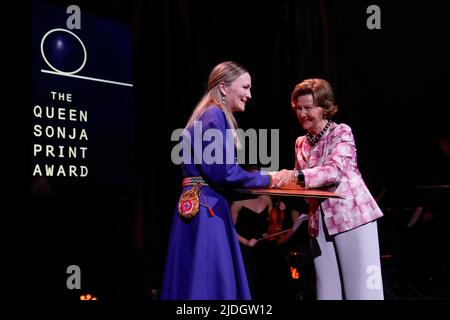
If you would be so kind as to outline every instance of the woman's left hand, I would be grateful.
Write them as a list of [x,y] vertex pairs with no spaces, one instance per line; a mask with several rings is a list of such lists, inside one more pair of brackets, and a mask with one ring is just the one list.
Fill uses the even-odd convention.
[[277,177],[275,178],[274,176],[273,182],[274,188],[280,188],[285,185],[294,181],[294,171],[292,170],[283,169],[283,170],[277,172],[273,175]]

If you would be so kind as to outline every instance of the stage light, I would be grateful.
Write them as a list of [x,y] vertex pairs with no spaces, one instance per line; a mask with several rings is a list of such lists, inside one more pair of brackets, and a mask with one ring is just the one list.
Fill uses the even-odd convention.
[[291,275],[292,279],[299,279],[299,273],[297,269],[297,268],[291,266],[290,268],[291,270]]
[[80,296],[80,300],[86,301],[93,300],[97,301],[98,300],[96,296],[93,295],[88,293],[89,294],[83,295]]

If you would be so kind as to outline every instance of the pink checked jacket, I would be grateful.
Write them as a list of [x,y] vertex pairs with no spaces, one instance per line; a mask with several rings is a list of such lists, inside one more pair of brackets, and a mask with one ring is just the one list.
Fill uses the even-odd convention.
[[[363,180],[357,166],[357,157],[354,139],[351,129],[348,125],[332,123],[327,131],[312,148],[308,142],[306,136],[301,136],[296,140],[295,149],[295,166],[297,170],[302,170],[305,175],[305,188],[319,188],[345,196],[345,199],[326,199],[321,202],[326,226],[329,234],[331,235],[352,229],[383,216],[382,212],[373,198]],[[318,231],[318,220],[319,200],[311,200],[309,204],[309,230],[311,235],[316,236]]]

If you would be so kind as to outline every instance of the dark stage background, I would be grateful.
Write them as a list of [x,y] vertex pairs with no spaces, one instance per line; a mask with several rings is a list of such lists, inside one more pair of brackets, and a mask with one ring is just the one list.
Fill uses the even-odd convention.
[[[411,210],[422,203],[416,186],[450,183],[442,180],[449,170],[437,167],[441,163],[437,139],[449,134],[447,93],[449,71],[448,14],[440,0],[422,4],[400,1],[225,1],[114,1],[48,1],[66,7],[71,4],[78,4],[82,11],[117,21],[131,27],[133,34],[134,58],[134,92],[132,146],[134,184],[126,195],[102,193],[102,213],[92,219],[85,217],[74,226],[67,220],[52,219],[30,197],[31,184],[30,159],[31,128],[30,99],[26,96],[30,91],[30,5],[8,3],[3,25],[2,61],[10,77],[3,98],[8,112],[3,125],[13,125],[3,136],[7,149],[1,156],[6,160],[5,205],[2,211],[1,242],[6,290],[2,294],[17,296],[40,296],[55,292],[59,296],[75,299],[80,292],[69,292],[65,287],[66,272],[61,267],[71,256],[60,244],[61,237],[71,245],[74,257],[85,259],[83,274],[83,292],[93,292],[103,299],[126,298],[152,299],[151,290],[159,290],[173,210],[180,190],[180,168],[172,164],[170,155],[175,143],[170,141],[173,130],[183,127],[194,106],[202,94],[211,68],[223,60],[236,60],[248,68],[253,79],[252,98],[245,113],[236,116],[241,128],[280,129],[280,167],[289,169],[293,163],[293,147],[296,137],[303,133],[290,109],[289,97],[294,85],[306,78],[317,77],[328,79],[333,86],[340,111],[334,119],[352,126],[357,144],[360,170],[374,196],[382,195],[379,205],[386,210],[385,222],[408,218]],[[381,10],[381,30],[369,30],[366,26],[367,6],[377,4]],[[399,231],[382,227],[381,240],[398,242]],[[95,250],[76,245],[86,240],[86,234],[95,237]],[[436,241],[431,246],[444,250],[448,244]],[[61,223],[74,238],[64,238]]]

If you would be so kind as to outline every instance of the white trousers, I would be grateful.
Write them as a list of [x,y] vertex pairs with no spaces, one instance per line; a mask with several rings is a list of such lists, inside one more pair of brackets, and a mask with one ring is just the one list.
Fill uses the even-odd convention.
[[384,300],[379,248],[377,225],[376,221],[371,222],[348,231],[330,237],[324,227],[322,214],[319,214],[319,234],[316,239],[320,249],[320,253],[314,260],[316,272],[316,291],[318,300]]

